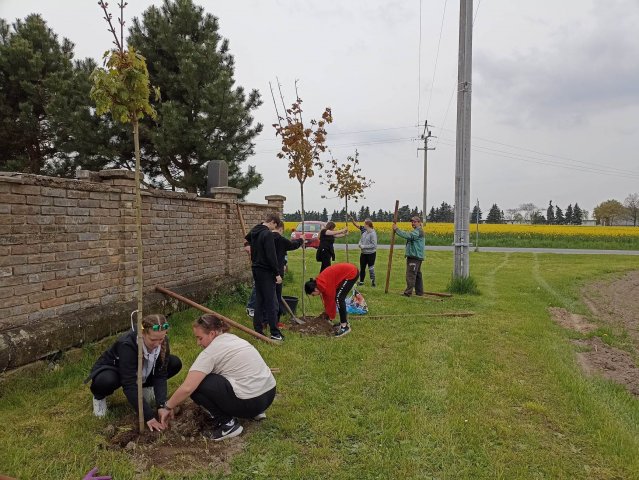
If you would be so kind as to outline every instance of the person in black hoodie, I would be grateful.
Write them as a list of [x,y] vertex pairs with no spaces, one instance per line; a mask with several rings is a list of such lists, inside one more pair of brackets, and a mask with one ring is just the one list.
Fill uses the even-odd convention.
[[284,339],[277,325],[277,315],[278,309],[275,286],[282,283],[282,278],[279,271],[274,239],[272,232],[281,222],[278,214],[268,214],[264,222],[252,228],[245,238],[250,246],[253,279],[256,291],[256,300],[253,320],[254,330],[263,335],[263,324],[267,322],[269,326],[271,339],[280,341]]
[[[163,430],[163,426],[155,417],[155,413],[150,406],[151,394],[154,394],[156,405],[160,410],[164,407],[167,397],[167,379],[172,377],[180,371],[182,366],[181,360],[176,356],[171,354],[167,334],[169,324],[163,315],[153,314],[145,316],[142,320],[143,356],[143,382],[144,396],[143,405],[144,419],[150,430]],[[118,338],[116,342],[105,352],[101,355],[94,365],[85,383],[91,381],[91,391],[93,395],[94,416],[103,417],[107,414],[106,398],[121,387],[127,399],[137,413],[137,369],[138,359],[137,332],[132,330]]]
[[[284,223],[280,222],[273,233],[277,260],[279,273],[282,278],[284,277],[287,252],[298,249],[304,244],[304,240],[301,238],[291,241],[282,235],[284,228]],[[282,293],[283,284],[276,284],[276,296],[279,304],[278,319],[285,311],[283,304]]]

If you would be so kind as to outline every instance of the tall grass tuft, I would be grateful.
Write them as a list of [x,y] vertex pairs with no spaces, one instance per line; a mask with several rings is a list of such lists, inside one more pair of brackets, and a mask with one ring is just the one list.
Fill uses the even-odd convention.
[[472,276],[465,277],[456,277],[452,276],[447,286],[447,291],[451,293],[462,294],[477,295],[481,294],[476,281]]

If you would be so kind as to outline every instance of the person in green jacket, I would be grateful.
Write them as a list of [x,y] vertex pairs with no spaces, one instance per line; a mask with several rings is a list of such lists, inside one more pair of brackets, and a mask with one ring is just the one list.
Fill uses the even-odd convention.
[[406,282],[407,286],[403,295],[410,298],[414,290],[417,296],[422,296],[424,292],[421,269],[421,265],[424,259],[424,249],[425,241],[421,218],[416,216],[411,218],[411,223],[413,230],[410,232],[405,232],[398,228],[397,224],[393,223],[392,227],[396,234],[406,240],[406,244],[405,255],[407,264],[406,271]]

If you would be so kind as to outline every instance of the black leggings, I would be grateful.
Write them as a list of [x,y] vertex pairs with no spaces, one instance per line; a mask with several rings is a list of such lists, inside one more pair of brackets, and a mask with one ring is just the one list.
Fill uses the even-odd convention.
[[322,249],[318,254],[321,264],[320,273],[331,265],[332,255],[331,251],[326,249]]
[[212,373],[207,375],[202,381],[195,391],[191,394],[191,398],[195,403],[204,408],[213,416],[216,425],[220,425],[228,422],[233,417],[248,418],[252,418],[259,414],[264,412],[272,403],[275,397],[276,387],[256,397],[248,399],[241,399],[237,397],[230,383],[224,376]]
[[347,316],[346,303],[345,301],[348,294],[356,283],[359,276],[359,272],[357,272],[354,278],[345,280],[338,285],[336,292],[336,301],[340,318],[340,323],[344,324],[348,323]]
[[[102,371],[96,375],[92,382],[90,389],[96,399],[102,399],[112,394],[122,386],[118,371],[109,368]],[[176,356],[170,354],[168,358],[167,373],[167,379],[172,377],[178,373],[182,367],[182,361]],[[154,375],[150,373],[142,387],[148,387],[153,386]]]
[[370,276],[372,281],[375,282],[375,272],[374,268],[376,257],[376,252],[371,253],[360,253],[360,274],[359,278],[360,282],[364,281],[366,274],[366,267],[369,267]]

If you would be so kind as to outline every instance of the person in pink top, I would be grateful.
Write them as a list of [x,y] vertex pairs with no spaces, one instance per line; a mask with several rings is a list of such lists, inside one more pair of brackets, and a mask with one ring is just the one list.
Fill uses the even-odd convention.
[[338,337],[350,333],[350,326],[348,323],[346,305],[346,297],[355,284],[359,276],[359,271],[354,265],[347,263],[338,263],[324,269],[315,279],[312,278],[305,283],[305,290],[308,295],[321,295],[322,300],[326,313],[331,320],[335,318],[337,309],[339,311],[340,319],[340,329],[334,334]]

